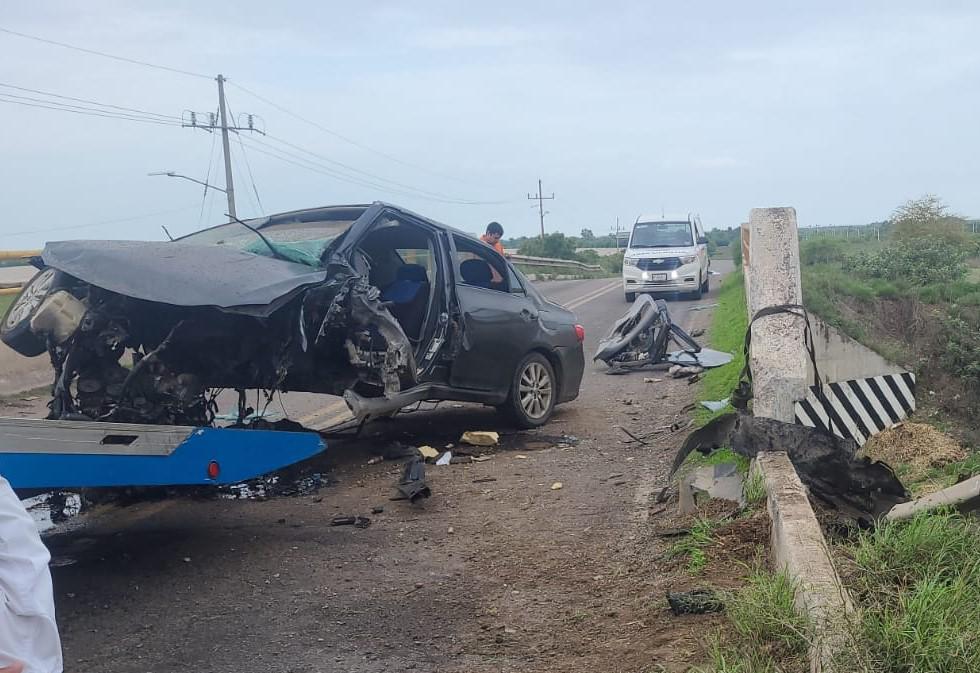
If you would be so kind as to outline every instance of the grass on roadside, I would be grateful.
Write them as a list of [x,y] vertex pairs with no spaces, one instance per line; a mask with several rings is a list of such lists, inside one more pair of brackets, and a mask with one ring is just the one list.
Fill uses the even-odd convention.
[[807,619],[795,610],[794,585],[787,575],[757,569],[748,577],[748,586],[729,595],[725,601],[726,612],[731,626],[731,633],[715,635],[709,650],[710,662],[706,667],[693,669],[702,673],[737,673],[802,672],[809,669],[806,662],[811,630]]
[[0,297],[0,318],[4,315],[7,309],[16,297],[16,295],[4,295]]
[[697,574],[701,572],[707,563],[707,555],[705,550],[713,541],[713,535],[720,523],[705,517],[697,520],[685,537],[670,547],[667,556],[675,558],[681,556],[687,556],[687,570],[692,574]]
[[872,532],[862,534],[845,553],[852,557],[853,570],[845,576],[847,583],[857,601],[858,612],[850,630],[854,642],[840,654],[848,670],[890,673],[975,673],[980,670],[980,528],[975,520],[950,511],[918,515],[909,521],[885,523]]
[[[744,365],[744,340],[748,322],[747,309],[742,271],[739,270],[728,275],[723,279],[717,302],[707,334],[707,345],[713,349],[734,354],[734,358],[732,362],[724,366],[706,370],[700,385],[698,401],[708,401],[721,400],[730,396],[737,386],[740,374]],[[725,412],[712,412],[698,405],[695,418],[697,426],[702,426],[713,418]]]

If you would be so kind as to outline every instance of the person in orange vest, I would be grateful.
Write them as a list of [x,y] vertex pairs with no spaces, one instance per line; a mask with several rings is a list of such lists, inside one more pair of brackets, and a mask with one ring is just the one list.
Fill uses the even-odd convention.
[[500,242],[504,233],[503,228],[498,222],[494,221],[487,225],[485,234],[481,236],[481,240],[488,245],[493,248],[502,255],[505,255],[505,251],[503,246]]

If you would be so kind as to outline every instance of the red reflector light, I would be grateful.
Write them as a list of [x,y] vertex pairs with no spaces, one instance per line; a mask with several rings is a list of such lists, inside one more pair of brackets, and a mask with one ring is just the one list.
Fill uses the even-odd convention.
[[582,325],[576,324],[575,327],[576,336],[579,342],[584,342],[585,336],[585,330]]
[[220,473],[220,467],[217,461],[209,461],[207,468],[207,477],[213,480],[217,479]]

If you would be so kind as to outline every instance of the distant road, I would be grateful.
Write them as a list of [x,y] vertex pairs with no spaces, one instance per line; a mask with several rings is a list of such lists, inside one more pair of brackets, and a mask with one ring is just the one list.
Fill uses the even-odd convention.
[[0,283],[14,283],[18,282],[23,283],[30,279],[38,271],[34,267],[26,266],[21,267],[0,267]]

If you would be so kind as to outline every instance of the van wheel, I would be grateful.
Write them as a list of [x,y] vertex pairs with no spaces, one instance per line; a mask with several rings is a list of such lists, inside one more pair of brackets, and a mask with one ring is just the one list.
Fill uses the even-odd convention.
[[4,314],[0,326],[0,340],[16,352],[27,357],[35,357],[47,351],[46,341],[32,332],[30,328],[30,321],[39,306],[49,294],[58,288],[62,274],[54,268],[45,268],[28,281]]
[[701,290],[702,294],[708,294],[710,289],[710,276],[706,276],[701,286]]
[[625,292],[625,298],[626,302],[631,303],[635,302],[637,296],[635,292]]
[[533,351],[521,361],[513,375],[508,400],[497,409],[522,429],[538,428],[549,420],[554,409],[558,393],[558,383],[552,365],[542,354]]

